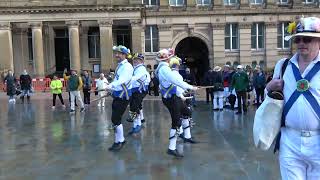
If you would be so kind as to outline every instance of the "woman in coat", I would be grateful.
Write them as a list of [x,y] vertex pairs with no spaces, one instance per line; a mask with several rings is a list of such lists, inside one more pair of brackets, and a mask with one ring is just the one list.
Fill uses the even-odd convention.
[[10,70],[9,70],[7,75],[4,80],[5,84],[6,84],[6,88],[7,94],[9,97],[9,102],[15,103],[15,100],[14,95],[16,95],[16,86],[17,80],[14,76],[12,71]]

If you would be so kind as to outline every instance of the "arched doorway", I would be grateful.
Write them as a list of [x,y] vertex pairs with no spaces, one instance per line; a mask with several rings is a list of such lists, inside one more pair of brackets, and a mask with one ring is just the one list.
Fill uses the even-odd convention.
[[182,59],[183,63],[182,72],[181,72],[183,75],[185,67],[189,67],[191,71],[195,74],[198,86],[201,82],[205,72],[209,69],[209,53],[208,48],[205,42],[201,39],[197,37],[187,37],[180,41],[177,45],[175,49],[176,55]]

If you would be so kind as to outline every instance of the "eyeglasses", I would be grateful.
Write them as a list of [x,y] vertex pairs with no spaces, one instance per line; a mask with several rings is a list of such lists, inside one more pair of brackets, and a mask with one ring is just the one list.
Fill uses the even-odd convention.
[[295,37],[294,42],[295,43],[297,44],[301,42],[302,40],[304,44],[305,42],[306,44],[311,42],[313,38],[312,37],[308,37],[304,36],[306,37]]

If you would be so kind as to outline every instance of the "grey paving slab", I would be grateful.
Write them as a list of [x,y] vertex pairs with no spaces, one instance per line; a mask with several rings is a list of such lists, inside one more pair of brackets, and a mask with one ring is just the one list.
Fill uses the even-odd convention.
[[[43,98],[33,99],[30,104],[22,104],[8,105],[6,98],[0,98],[0,179],[34,179],[38,180],[59,179],[100,179],[165,180],[169,179],[188,180],[200,179],[251,180],[267,180],[280,179],[277,158],[271,151],[263,152],[253,147],[252,131],[254,108],[250,109],[249,113],[245,115],[235,115],[233,111],[227,110],[220,112],[212,112],[211,107],[203,102],[199,102],[192,116],[197,125],[192,129],[193,135],[200,143],[193,145],[185,144],[181,141],[178,142],[178,149],[184,152],[185,157],[181,159],[176,159],[166,154],[170,124],[170,116],[160,100],[148,100],[144,102],[146,125],[139,136],[126,136],[127,143],[121,152],[115,153],[110,152],[106,149],[113,143],[113,131],[108,128],[111,124],[110,120],[111,114],[110,100],[107,101],[107,106],[103,109],[93,105],[89,106],[85,113],[80,113],[78,108],[76,114],[72,115],[58,106],[55,110],[51,110],[51,101]],[[131,127],[130,123],[123,121],[126,134]]]

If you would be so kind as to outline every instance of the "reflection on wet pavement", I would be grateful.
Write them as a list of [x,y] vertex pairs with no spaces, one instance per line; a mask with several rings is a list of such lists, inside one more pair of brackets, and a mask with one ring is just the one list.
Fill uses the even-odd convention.
[[[179,140],[177,148],[186,156],[182,159],[176,159],[166,154],[170,124],[169,114],[160,101],[154,101],[148,100],[144,102],[144,114],[147,122],[140,135],[136,136],[126,136],[127,143],[121,152],[115,153],[110,152],[106,149],[113,143],[113,130],[110,129],[111,123],[110,119],[111,115],[110,101],[106,101],[108,105],[104,108],[99,108],[94,105],[89,106],[85,113],[76,112],[76,114],[72,115],[58,107],[53,111],[50,106],[50,100],[35,100],[30,104],[7,104],[5,100],[1,100],[2,106],[0,110],[1,117],[0,124],[0,179],[116,179],[135,179],[140,180],[159,179],[163,180],[174,179],[192,180],[197,179],[231,179],[240,180],[244,179],[259,180],[279,179],[279,169],[276,155],[272,151],[264,152],[254,148],[252,136],[252,127],[254,111],[252,108],[247,115],[236,115],[230,110],[212,112],[207,104],[201,103],[196,107],[193,118],[196,124],[192,131],[194,136],[200,143],[194,145],[184,144]],[[126,134],[131,129],[131,124],[123,120]]]

